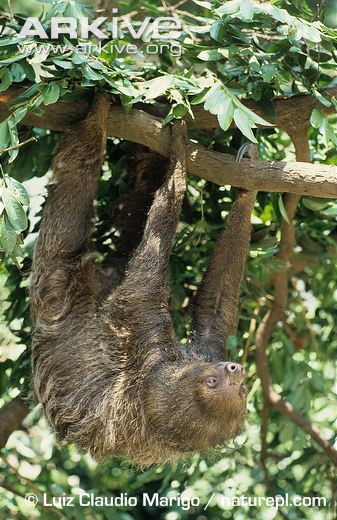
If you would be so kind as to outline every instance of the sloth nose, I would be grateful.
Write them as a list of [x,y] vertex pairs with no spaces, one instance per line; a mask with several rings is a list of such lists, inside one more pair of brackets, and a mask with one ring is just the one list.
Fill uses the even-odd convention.
[[228,373],[239,373],[243,374],[244,373],[244,369],[241,364],[231,362],[226,364],[225,369]]
[[226,371],[229,375],[233,374],[238,375],[238,374],[243,375],[245,374],[245,370],[241,364],[232,362],[222,362],[218,364],[221,368],[221,369]]

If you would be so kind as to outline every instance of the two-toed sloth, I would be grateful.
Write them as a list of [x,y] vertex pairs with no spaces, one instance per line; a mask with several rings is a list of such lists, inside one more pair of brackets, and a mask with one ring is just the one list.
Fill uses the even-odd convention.
[[32,355],[35,394],[42,404],[46,416],[61,443],[73,442],[99,459],[108,455],[124,456],[142,467],[188,457],[194,452],[223,444],[234,437],[244,424],[246,411],[245,372],[241,365],[224,359],[226,339],[236,331],[239,289],[250,239],[250,217],[255,197],[255,193],[242,191],[233,206],[224,229],[218,239],[193,306],[190,341],[186,345],[180,344],[174,333],[169,306],[169,259],[185,191],[186,161],[186,128],[183,122],[172,123],[170,161],[166,176],[154,195],[140,239],[133,250],[120,283],[108,292],[92,259],[90,237],[94,200],[96,195],[105,145],[109,98],[107,94],[97,94],[88,116],[66,133],[59,146],[53,164],[53,180],[43,214],[40,233],[36,245],[31,286],[31,304],[35,326]]

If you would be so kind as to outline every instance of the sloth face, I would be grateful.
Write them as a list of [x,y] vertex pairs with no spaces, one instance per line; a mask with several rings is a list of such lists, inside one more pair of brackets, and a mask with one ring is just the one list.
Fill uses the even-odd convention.
[[164,368],[156,381],[148,390],[148,394],[145,402],[145,414],[148,419],[150,427],[155,435],[167,444],[183,452],[198,451],[223,444],[236,436],[243,427],[246,414],[246,403],[247,391],[244,383],[246,376],[245,371],[241,365],[231,362],[221,362],[219,363],[193,363],[186,365],[182,369]]
[[245,370],[240,364],[232,362],[221,362],[217,364],[211,364],[202,369],[198,379],[201,395],[205,395],[206,398],[215,399],[220,399],[232,392],[234,398],[237,390],[238,390],[240,398],[244,398],[246,394],[246,388],[244,384],[246,376]]

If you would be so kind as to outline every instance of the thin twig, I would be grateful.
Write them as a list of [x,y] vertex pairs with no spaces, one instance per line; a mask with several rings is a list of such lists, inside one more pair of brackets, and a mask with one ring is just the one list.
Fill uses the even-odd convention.
[[0,154],[1,154],[12,151],[13,150],[18,149],[31,142],[36,142],[37,140],[37,138],[33,136],[31,137],[25,141],[22,142],[16,145],[0,150]]

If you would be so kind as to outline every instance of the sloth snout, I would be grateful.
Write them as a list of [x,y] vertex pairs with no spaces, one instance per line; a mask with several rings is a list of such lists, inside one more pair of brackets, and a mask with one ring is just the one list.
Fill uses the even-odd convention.
[[237,373],[244,374],[245,372],[245,371],[241,364],[229,362],[229,363],[226,364],[225,369],[229,374],[233,373]]
[[220,362],[219,366],[229,377],[234,378],[239,378],[242,380],[246,377],[246,372],[242,365],[238,363],[232,362]]

